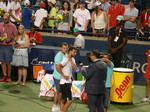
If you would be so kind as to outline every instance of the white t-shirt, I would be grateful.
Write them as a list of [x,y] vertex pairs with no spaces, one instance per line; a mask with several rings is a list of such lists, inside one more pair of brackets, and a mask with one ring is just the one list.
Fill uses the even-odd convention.
[[85,48],[85,41],[84,37],[80,34],[75,38],[74,47],[81,47],[82,49]]
[[4,8],[6,13],[7,12],[8,12],[10,8],[10,3],[11,2],[7,1],[7,5],[6,6],[6,2],[0,2],[0,8]]
[[86,24],[86,20],[90,20],[91,18],[90,12],[86,9],[84,10],[78,9],[74,12],[73,17],[77,18],[77,20],[81,25],[82,26],[77,26],[79,25],[75,24],[75,27],[79,29],[80,31],[84,31],[84,28]]
[[[69,76],[69,78],[67,81],[65,78],[61,77],[60,82],[60,84],[70,83],[73,81],[71,80],[72,74],[72,66],[69,60],[67,60],[69,59],[65,57],[60,64],[64,65],[63,66],[62,71],[63,72],[65,76]],[[75,64],[75,59],[73,58],[72,59],[72,60]]]
[[48,15],[48,13],[45,9],[41,8],[40,9],[36,11],[35,15],[35,19],[34,24],[35,26],[39,27],[41,22],[43,18],[43,17],[47,17]]
[[[19,2],[15,3],[14,0],[12,3],[11,1],[10,8],[12,11],[12,13],[16,19],[21,18],[22,17],[21,6]],[[12,22],[16,22],[15,21],[11,16],[10,19]]]

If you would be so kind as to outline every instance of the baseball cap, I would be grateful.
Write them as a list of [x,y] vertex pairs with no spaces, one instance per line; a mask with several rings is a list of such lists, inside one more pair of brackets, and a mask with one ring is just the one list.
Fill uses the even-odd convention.
[[122,20],[124,19],[122,15],[118,15],[116,19],[117,20],[121,21]]
[[73,32],[79,32],[79,29],[77,28],[73,28]]
[[97,6],[101,5],[101,2],[97,1],[96,3],[95,1],[95,6]]
[[78,3],[81,4],[86,4],[85,0],[82,0]]
[[25,0],[23,3],[23,5],[30,5],[30,1],[29,0]]
[[47,5],[43,2],[40,3],[40,8],[45,8],[46,6]]
[[48,2],[52,2],[50,3],[54,4],[56,3],[56,0],[48,0]]

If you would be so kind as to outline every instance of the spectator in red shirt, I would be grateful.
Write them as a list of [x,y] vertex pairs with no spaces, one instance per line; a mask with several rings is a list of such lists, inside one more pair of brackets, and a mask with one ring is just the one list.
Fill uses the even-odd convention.
[[116,19],[118,15],[124,15],[125,9],[125,7],[118,2],[120,0],[111,0],[112,5],[109,7],[108,12],[108,30],[112,27],[116,26]]
[[29,35],[31,45],[41,45],[43,41],[42,37],[40,33],[36,31],[36,26],[31,26],[30,28],[30,32],[27,33],[28,37]]
[[140,15],[139,20],[137,26],[137,28],[142,36],[146,36],[149,40],[150,38],[150,32],[149,34],[150,30],[150,6],[148,6],[145,11],[143,11]]
[[145,27],[148,26],[148,20],[150,16],[150,7],[149,5],[146,9],[146,10],[143,11],[140,15],[138,25],[139,26]]

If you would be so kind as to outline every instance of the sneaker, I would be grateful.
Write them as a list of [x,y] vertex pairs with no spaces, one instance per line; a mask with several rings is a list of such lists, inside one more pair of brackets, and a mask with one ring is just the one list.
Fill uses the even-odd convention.
[[149,102],[149,98],[144,97],[141,101],[143,103],[147,102],[148,100]]
[[60,112],[60,105],[58,103],[56,106],[56,111],[59,112]]
[[58,111],[57,110],[57,105],[55,104],[53,104],[52,108],[52,112]]
[[6,82],[10,82],[11,80],[10,76],[8,76],[6,80]]
[[7,80],[7,77],[5,75],[1,80],[0,78],[0,82],[3,82]]

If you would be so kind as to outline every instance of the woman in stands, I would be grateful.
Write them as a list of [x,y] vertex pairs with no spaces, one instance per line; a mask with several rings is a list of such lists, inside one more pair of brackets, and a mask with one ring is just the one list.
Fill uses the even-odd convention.
[[[16,85],[20,84],[20,85],[25,86],[26,84],[27,71],[28,63],[28,49],[30,45],[30,41],[28,36],[25,33],[25,29],[23,25],[20,25],[18,28],[18,29],[15,39],[14,50],[13,59],[12,63],[13,65],[18,67],[18,81],[15,83],[13,84]],[[22,78],[23,76],[23,82],[21,83]]]
[[66,0],[63,4],[62,10],[61,10],[57,13],[60,14],[63,16],[63,20],[61,23],[61,20],[58,24],[58,28],[57,29],[64,33],[66,32],[64,31],[70,31],[70,29],[72,26],[72,20],[73,22],[72,17],[73,14],[70,7],[70,3],[67,1]]
[[144,103],[145,102],[149,101],[150,85],[150,49],[149,49],[146,54],[147,55],[148,63],[146,70],[145,76],[146,80],[146,96],[140,101]]
[[101,2],[97,1],[96,3],[95,1],[95,10],[92,14],[92,20],[91,21],[93,33],[94,35],[98,36],[99,33],[100,35],[101,36],[105,36],[106,31],[107,27],[107,20],[108,22],[107,12],[102,10]]

